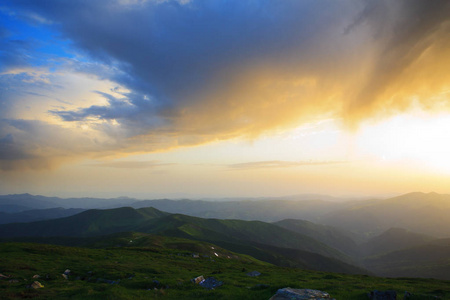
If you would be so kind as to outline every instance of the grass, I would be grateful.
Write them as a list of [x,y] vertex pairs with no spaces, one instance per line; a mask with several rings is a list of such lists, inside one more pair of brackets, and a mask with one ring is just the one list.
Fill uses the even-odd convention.
[[[232,253],[210,244],[171,238],[150,236],[141,234],[131,234],[122,238],[125,240],[131,239],[135,245],[123,247],[88,248],[59,246],[33,243],[0,243],[0,273],[12,277],[0,279],[0,299],[20,299],[24,298],[47,299],[268,299],[281,287],[320,289],[327,292],[336,299],[367,299],[367,292],[374,290],[396,290],[401,297],[405,290],[419,296],[413,299],[430,299],[431,295],[450,300],[450,282],[431,279],[413,279],[407,278],[393,279],[360,275],[349,275],[302,270],[297,268],[284,268],[271,265],[243,255]],[[218,280],[223,281],[225,285],[213,290],[207,290],[189,281],[198,275],[213,276]],[[26,287],[36,280],[43,284],[44,288],[35,290]],[[251,278],[245,274],[254,270],[261,272],[261,276]],[[67,269],[71,269],[68,281],[60,275]],[[193,250],[201,255],[197,258],[193,257]],[[41,275],[40,279],[33,279],[33,275]],[[115,284],[107,283],[114,280]],[[220,256],[215,256],[214,251]]]

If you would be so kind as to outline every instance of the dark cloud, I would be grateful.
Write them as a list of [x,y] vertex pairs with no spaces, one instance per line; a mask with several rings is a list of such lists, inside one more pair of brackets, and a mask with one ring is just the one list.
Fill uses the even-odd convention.
[[[45,18],[54,21],[58,29],[84,51],[108,64],[114,64],[129,75],[112,78],[144,97],[152,99],[159,108],[158,116],[169,114],[169,118],[177,117],[198,102],[214,102],[210,94],[233,87],[236,75],[256,65],[269,63],[280,72],[288,66],[305,68],[301,61],[308,58],[301,53],[311,53],[311,44],[316,44],[315,35],[328,29],[331,24],[339,22],[339,14],[324,13],[323,11],[344,11],[349,4],[338,5],[333,1],[318,2],[314,1],[267,1],[246,3],[239,1],[193,1],[183,5],[175,1],[150,1],[135,5],[120,5],[118,1],[105,7],[105,3],[88,1],[74,1],[69,4],[51,0],[45,5],[32,1],[18,1],[24,8],[40,14]],[[153,107],[149,110],[144,101],[136,104],[135,114],[144,112],[149,119],[155,116]],[[218,101],[226,101],[224,109],[229,109],[230,101],[247,101],[232,99],[240,96],[236,93]],[[105,116],[94,106],[90,112],[97,111],[100,118]],[[68,117],[68,113],[62,113],[63,117]],[[109,111],[115,109],[110,104]],[[311,70],[313,66],[305,66]]]
[[118,122],[129,131],[128,136],[132,136],[145,133],[151,128],[156,128],[160,126],[162,121],[157,115],[157,108],[154,103],[141,94],[135,93],[124,93],[122,98],[115,97],[110,94],[98,91],[94,91],[103,97],[108,101],[108,105],[106,106],[97,105],[84,108],[73,111],[73,110],[66,111],[62,110],[51,111],[49,112],[60,117],[66,121],[82,121],[90,117],[91,117],[101,120],[114,120]]
[[25,153],[24,153],[22,148],[17,146],[18,145],[14,142],[14,138],[12,134],[8,134],[2,138],[0,138],[0,158],[7,161],[10,160],[16,160],[27,159],[31,157]]
[[50,169],[55,167],[68,160],[79,159],[87,154],[94,155],[100,151],[106,156],[111,145],[105,141],[97,140],[91,136],[55,125],[52,125],[45,122],[32,120],[2,119],[0,122],[0,170],[35,169]]

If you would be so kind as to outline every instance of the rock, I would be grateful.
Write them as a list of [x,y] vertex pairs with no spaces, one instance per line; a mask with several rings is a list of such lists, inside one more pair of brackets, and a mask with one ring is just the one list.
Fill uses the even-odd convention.
[[209,277],[199,283],[199,285],[207,289],[213,289],[219,287],[223,285],[223,282],[221,281],[219,281],[213,277]]
[[40,283],[41,282],[35,281],[31,284],[31,288],[36,289],[45,287]]
[[247,276],[254,277],[260,276],[261,274],[261,273],[257,271],[254,271],[247,273]]
[[62,275],[63,278],[68,279],[69,276],[71,272],[69,269],[66,269]]
[[374,300],[395,300],[397,299],[397,295],[396,291],[381,291],[375,290],[368,293],[368,295],[369,299]]
[[194,277],[191,281],[195,283],[195,284],[199,284],[201,282],[205,280],[205,279],[202,274],[201,276],[199,276],[195,278]]
[[213,277],[204,278],[203,275],[202,275],[195,278],[191,279],[192,282],[201,286],[208,289],[213,289],[222,285],[223,285],[223,282],[217,280]]
[[41,277],[40,275],[35,275],[31,278],[36,279],[37,279]]
[[3,274],[0,274],[0,278],[8,278],[11,277]]
[[274,296],[273,296],[268,300],[325,300],[327,299],[332,300],[331,296],[327,293],[322,291],[309,289],[293,289],[289,287],[281,289],[279,289]]

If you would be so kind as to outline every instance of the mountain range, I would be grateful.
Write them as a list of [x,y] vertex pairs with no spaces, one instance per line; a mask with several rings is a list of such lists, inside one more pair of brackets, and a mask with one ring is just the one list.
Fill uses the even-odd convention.
[[[387,199],[354,200],[345,202],[328,201],[319,199],[290,200],[272,199],[227,201],[183,200],[138,200],[129,198],[101,199],[80,198],[66,199],[32,196],[27,194],[0,196],[0,208],[7,209],[1,213],[2,222],[20,222],[0,225],[0,237],[4,240],[16,240],[46,242],[61,244],[86,244],[86,239],[98,238],[121,232],[136,232],[208,242],[233,252],[246,254],[261,260],[278,265],[325,271],[365,274],[371,273],[386,276],[410,276],[449,279],[450,252],[447,243],[450,232],[449,219],[442,217],[450,212],[450,195],[412,193]],[[109,206],[118,208],[104,209]],[[24,210],[17,212],[19,207]]]

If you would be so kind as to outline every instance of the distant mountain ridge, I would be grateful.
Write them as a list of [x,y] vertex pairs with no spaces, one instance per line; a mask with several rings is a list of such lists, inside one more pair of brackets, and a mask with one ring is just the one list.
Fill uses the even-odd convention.
[[136,199],[123,197],[107,199],[84,197],[86,198],[69,198],[49,197],[37,195],[25,194],[15,194],[13,195],[0,195],[0,211],[3,212],[14,213],[29,210],[36,209],[59,208],[70,208],[93,209],[97,208],[102,209],[113,208],[127,206],[139,200]]
[[392,198],[384,199],[373,199],[343,202],[336,202],[297,196],[303,200],[282,199],[272,200],[268,199],[232,201],[178,200],[161,199],[157,200],[139,200],[125,197],[109,199],[87,198],[75,198],[63,199],[55,197],[33,196],[28,194],[0,196],[0,211],[9,213],[37,209],[46,209],[59,207],[67,209],[71,208],[92,209],[105,209],[129,206],[134,208],[151,207],[171,213],[177,213],[204,218],[255,220],[267,222],[275,222],[287,219],[305,220],[316,223],[336,227],[353,234],[352,238],[358,242],[363,242],[393,227],[402,228],[419,233],[443,238],[450,237],[450,206],[450,195],[415,192]]
[[59,207],[58,208],[36,209],[29,210],[25,210],[20,212],[12,213],[6,213],[0,212],[0,224],[15,223],[30,222],[43,220],[60,218],[69,216],[77,214],[86,210],[79,208],[69,208],[67,209]]
[[439,279],[450,280],[450,239],[439,239],[420,245],[387,253],[380,255],[366,258],[363,265],[381,276],[398,277],[414,277],[435,278]]
[[322,223],[338,227],[368,236],[375,236],[388,229],[394,227],[407,229],[411,231],[427,235],[443,238],[450,237],[450,195],[444,194],[415,192],[388,199],[356,203],[330,213],[322,217],[320,221]]
[[361,251],[364,256],[368,256],[384,254],[390,252],[409,248],[422,245],[430,242],[436,238],[426,235],[415,233],[402,228],[392,228],[375,237],[360,245]]

